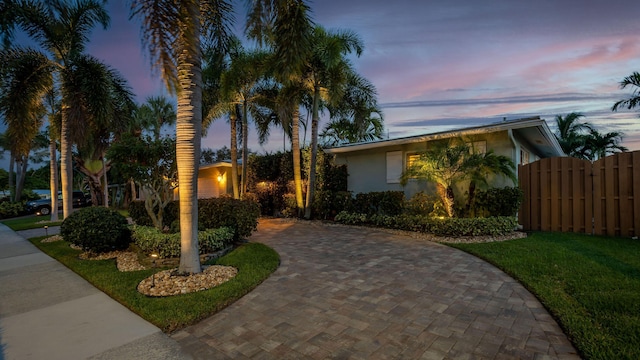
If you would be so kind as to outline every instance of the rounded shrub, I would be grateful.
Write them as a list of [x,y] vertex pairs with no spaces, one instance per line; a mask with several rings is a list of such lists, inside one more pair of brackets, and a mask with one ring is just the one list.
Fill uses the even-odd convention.
[[60,231],[63,239],[75,245],[80,247],[85,251],[99,253],[123,249],[127,248],[131,240],[131,233],[128,227],[126,218],[114,210],[102,207],[88,207],[76,211],[66,218],[61,225]]

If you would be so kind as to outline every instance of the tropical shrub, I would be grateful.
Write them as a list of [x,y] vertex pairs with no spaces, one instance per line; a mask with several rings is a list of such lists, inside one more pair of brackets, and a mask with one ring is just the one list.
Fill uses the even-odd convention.
[[404,193],[401,191],[385,191],[381,192],[357,193],[352,203],[352,211],[358,213],[363,213],[369,215],[377,214],[380,215],[398,215],[402,213],[404,204]]
[[102,207],[90,207],[80,209],[74,212],[63,221],[61,225],[60,232],[64,240],[82,248],[85,251],[99,253],[123,249],[127,248],[131,240],[131,235],[126,218],[116,211]]
[[253,231],[257,230],[257,224],[260,213],[260,208],[257,202],[249,200],[238,200],[228,197],[218,197],[220,198],[199,199],[198,203],[199,215],[199,228],[212,229],[223,227],[228,227],[234,229],[234,240],[237,240],[249,237]]
[[21,202],[13,203],[7,201],[5,202],[0,202],[0,219],[8,218],[17,216],[25,212],[25,202]]
[[486,190],[482,190],[477,193],[475,202],[476,204],[476,211],[485,216],[516,216],[524,197],[523,191],[517,187],[505,187],[503,188],[494,188]]
[[[234,240],[249,237],[257,227],[257,221],[260,215],[260,209],[259,205],[256,201],[248,200],[238,200],[227,197],[218,197],[220,198],[198,199],[198,229],[202,230],[207,229],[213,229],[223,227],[229,227],[235,230]],[[173,201],[166,206],[164,215],[165,225],[173,232],[179,231],[179,201]],[[153,225],[146,211],[138,209],[141,205],[144,209],[144,203],[137,201],[131,203],[129,214],[137,225],[146,226]]]
[[[148,254],[156,253],[162,258],[179,257],[181,249],[180,238],[180,233],[169,234],[164,233],[153,227],[136,225],[132,227],[132,238],[135,244],[144,252]],[[215,229],[209,229],[198,232],[199,253],[202,254],[212,253],[224,249],[232,244],[234,234],[233,229],[225,227]]]
[[345,191],[336,191],[320,190],[315,193],[313,209],[314,218],[319,219],[332,219],[339,213],[350,208],[352,203],[352,197],[351,192]]

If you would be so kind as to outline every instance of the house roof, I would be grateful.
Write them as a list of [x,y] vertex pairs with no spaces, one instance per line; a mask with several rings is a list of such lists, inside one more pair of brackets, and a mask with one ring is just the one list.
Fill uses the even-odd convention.
[[[214,163],[201,165],[199,167],[200,171],[201,170],[213,168],[228,167],[230,168],[232,165],[231,160],[225,160],[227,159]],[[243,166],[242,165],[242,160],[240,159],[239,158],[237,162],[239,167]]]
[[324,149],[325,153],[334,154],[346,153],[355,151],[368,150],[384,147],[424,142],[441,139],[482,134],[494,132],[511,130],[525,140],[526,144],[539,155],[544,157],[563,156],[565,155],[556,138],[549,128],[545,120],[538,117],[520,119],[500,122],[481,126],[458,129],[406,137],[369,142],[355,143]]

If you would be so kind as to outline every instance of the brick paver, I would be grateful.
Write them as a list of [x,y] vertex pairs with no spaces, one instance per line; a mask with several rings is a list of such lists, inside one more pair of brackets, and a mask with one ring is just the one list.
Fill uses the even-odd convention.
[[186,352],[200,359],[343,359],[542,359],[547,358],[580,359],[557,324],[535,297],[514,280],[490,264],[463,252],[438,244],[368,228],[323,225],[311,222],[296,222],[274,219],[261,219],[258,231],[249,240],[264,243],[274,248],[281,255],[281,265],[273,275],[249,294],[219,313],[197,324],[172,334]]

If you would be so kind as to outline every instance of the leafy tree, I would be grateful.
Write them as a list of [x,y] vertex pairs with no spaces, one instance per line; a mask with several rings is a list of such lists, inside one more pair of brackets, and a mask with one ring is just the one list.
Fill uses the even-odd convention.
[[20,201],[30,152],[34,144],[35,139],[43,122],[43,118],[45,113],[44,100],[45,93],[53,86],[52,65],[45,55],[31,49],[18,49],[3,50],[0,54],[0,112],[7,127],[5,134],[11,156],[12,166],[14,161],[21,165],[18,169],[18,174],[16,182],[15,201]]
[[587,123],[581,123],[580,120],[584,115],[576,112],[572,112],[564,117],[557,115],[555,119],[557,127],[557,131],[555,135],[559,143],[565,154],[569,156],[580,158],[584,158],[584,156],[587,134],[593,129],[591,125]]
[[312,32],[312,47],[303,71],[304,84],[308,85],[308,90],[312,100],[311,105],[312,120],[311,127],[311,158],[304,217],[308,219],[311,217],[311,207],[315,193],[317,152],[318,148],[318,127],[322,102],[329,102],[333,99],[341,98],[344,92],[343,90],[349,74],[353,72],[349,63],[345,57],[351,53],[355,53],[358,57],[363,49],[362,41],[355,33],[348,31],[328,31],[317,25]]
[[517,183],[517,179],[515,171],[515,165],[510,158],[502,155],[497,155],[491,150],[484,153],[480,153],[471,148],[471,155],[465,161],[465,166],[467,169],[465,176],[469,181],[468,194],[466,209],[469,212],[474,202],[477,185],[488,186],[487,179],[490,175],[496,174],[502,175],[510,179],[515,186]]
[[229,36],[229,25],[231,6],[229,2],[222,0],[215,1],[165,0],[133,0],[132,5],[132,15],[139,17],[142,21],[143,39],[151,55],[155,67],[160,70],[169,92],[177,94],[176,145],[176,155],[179,183],[180,211],[181,254],[178,273],[198,273],[202,271],[199,258],[197,233],[198,227],[197,184],[202,128],[202,41],[206,41],[221,52],[225,51]]
[[624,89],[628,86],[633,87],[632,96],[627,99],[621,100],[615,103],[612,107],[612,111],[617,111],[622,108],[626,108],[630,110],[636,108],[640,106],[640,72],[633,72],[632,74],[624,78],[619,84],[620,88]]
[[136,110],[135,115],[140,126],[145,129],[151,129],[156,140],[160,138],[160,134],[161,130],[164,125],[174,125],[176,121],[176,114],[173,105],[163,96],[153,96],[147,98],[145,103],[143,104]]
[[96,0],[81,0],[70,2],[59,0],[52,0],[44,2],[32,0],[3,2],[4,10],[3,15],[0,19],[0,28],[3,40],[7,43],[11,41],[16,27],[21,29],[43,49],[47,52],[50,58],[55,64],[59,75],[63,106],[60,135],[61,169],[61,177],[63,201],[63,216],[67,217],[72,211],[72,191],[73,177],[72,156],[71,152],[74,132],[83,128],[84,115],[80,108],[74,107],[72,94],[76,84],[71,82],[75,61],[84,51],[90,32],[94,26],[99,25],[106,29],[109,24],[110,19],[105,8],[105,2]]
[[66,87],[65,92],[72,107],[84,110],[69,117],[81,116],[84,126],[74,131],[74,137],[78,149],[75,160],[79,170],[86,175],[88,182],[93,204],[102,204],[108,207],[107,180],[107,172],[112,164],[105,158],[105,154],[112,141],[117,138],[127,130],[132,118],[135,107],[133,100],[133,95],[125,79],[115,70],[88,56],[77,56],[72,71],[64,71],[63,76],[66,82],[74,85]]
[[603,134],[592,128],[586,140],[584,157],[589,160],[593,161],[607,156],[608,155],[620,152],[628,151],[628,149],[620,144],[622,142],[623,134],[619,132],[610,132]]
[[449,217],[455,217],[455,196],[453,186],[460,181],[470,180],[468,206],[472,203],[477,184],[486,185],[486,177],[493,174],[503,175],[509,178],[515,183],[516,179],[513,162],[507,157],[494,154],[492,150],[485,153],[478,153],[461,139],[451,139],[450,141],[431,144],[427,150],[419,154],[419,158],[414,161],[401,176],[401,184],[405,186],[409,179],[417,179],[435,182],[437,193],[441,200]]
[[230,159],[231,153],[230,149],[224,145],[222,148],[216,150],[212,149],[206,148],[202,150],[201,154],[200,165],[212,164],[217,162],[221,162]]
[[429,181],[435,183],[437,192],[442,202],[449,217],[455,217],[455,197],[453,187],[454,183],[462,179],[465,175],[467,168],[466,160],[469,153],[469,147],[462,142],[456,140],[452,140],[447,143],[437,143],[431,146],[425,151],[419,154],[419,158],[401,174],[401,184],[404,186],[412,178]]
[[274,76],[282,86],[279,90],[276,100],[276,104],[279,124],[285,129],[285,133],[290,133],[294,175],[295,197],[298,211],[304,210],[304,203],[302,189],[300,142],[299,138],[300,106],[305,89],[304,70],[312,50],[313,42],[312,36],[313,24],[309,16],[310,8],[303,0],[284,1],[280,0],[254,1],[254,6],[250,9],[247,19],[246,33],[251,39],[255,39],[260,45],[265,44],[272,48],[274,53],[273,61]]
[[336,103],[328,105],[332,121],[326,126],[321,135],[324,141],[325,146],[335,146],[350,143],[372,141],[383,138],[384,121],[382,113],[377,103],[375,87],[367,80],[353,72],[348,75],[344,93]]
[[175,140],[169,137],[154,139],[148,136],[138,137],[126,135],[119,141],[113,144],[108,151],[108,156],[115,164],[120,174],[128,178],[132,178],[145,192],[145,209],[156,228],[163,231],[163,214],[167,204],[173,200],[173,190],[176,186],[177,176]]

